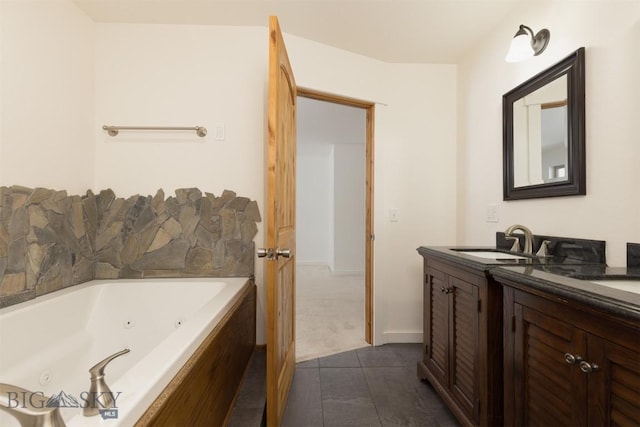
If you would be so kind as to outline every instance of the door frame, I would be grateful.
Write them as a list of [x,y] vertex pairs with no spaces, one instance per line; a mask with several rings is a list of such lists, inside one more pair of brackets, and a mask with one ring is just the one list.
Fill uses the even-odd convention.
[[374,201],[374,128],[375,106],[374,102],[360,100],[298,86],[296,96],[364,109],[366,113],[365,169],[365,285],[365,341],[369,344],[373,344],[374,315],[373,292],[373,283],[374,241],[375,237],[373,228],[374,214],[373,205]]

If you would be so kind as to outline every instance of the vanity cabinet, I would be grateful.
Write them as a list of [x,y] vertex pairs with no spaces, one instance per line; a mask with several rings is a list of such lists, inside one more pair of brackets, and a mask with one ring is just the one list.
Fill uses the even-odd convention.
[[505,322],[504,343],[505,386],[504,390],[505,426],[547,425],[570,426],[637,426],[640,421],[640,324],[596,310],[584,304],[575,302],[539,291],[533,291],[515,283],[504,283],[504,318]]
[[424,258],[424,335],[422,360],[418,364],[418,376],[429,381],[461,423],[468,426],[490,426],[502,424],[502,327],[501,288],[484,271],[462,266],[421,253]]

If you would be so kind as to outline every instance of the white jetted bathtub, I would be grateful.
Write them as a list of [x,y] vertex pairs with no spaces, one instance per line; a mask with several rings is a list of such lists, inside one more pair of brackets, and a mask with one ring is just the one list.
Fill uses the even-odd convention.
[[[72,287],[0,310],[0,382],[43,394],[62,397],[60,412],[67,426],[132,426],[147,410],[223,318],[228,318],[229,312],[249,285],[248,278],[198,278],[194,279],[155,279],[95,281]],[[105,380],[116,398],[117,411],[90,417],[83,416],[81,407],[76,407],[73,398],[81,406],[85,404],[90,385],[89,367],[126,347],[130,352],[114,359],[105,368]],[[0,410],[0,427],[20,426],[14,416]]]

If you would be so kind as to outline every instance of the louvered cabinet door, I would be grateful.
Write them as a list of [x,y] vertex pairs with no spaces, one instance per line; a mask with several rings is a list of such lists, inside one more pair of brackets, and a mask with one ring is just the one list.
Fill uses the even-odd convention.
[[569,324],[519,304],[514,304],[515,330],[514,360],[515,364],[514,377],[514,391],[516,395],[514,412],[515,419],[513,424],[523,426],[587,426],[586,398],[587,384],[586,377],[579,368],[579,361],[586,356],[586,333]]
[[467,415],[477,423],[479,419],[478,390],[478,376],[477,367],[478,363],[479,331],[478,311],[479,291],[478,287],[457,278],[449,276],[449,322],[451,326],[449,340],[449,386],[453,394]]
[[[626,348],[596,336],[589,334],[588,339],[589,352],[588,358],[583,368],[588,379],[589,387],[589,398],[588,402],[589,418],[589,426],[638,426],[640,422],[640,354],[637,349]],[[640,333],[635,342],[635,347],[640,346]]]
[[427,351],[425,357],[425,365],[440,384],[446,387],[448,380],[448,372],[449,368],[448,355],[448,338],[449,334],[448,315],[448,294],[445,289],[448,287],[446,274],[441,271],[436,269],[430,268],[427,274],[425,284],[425,292],[427,311],[425,319],[425,327]]

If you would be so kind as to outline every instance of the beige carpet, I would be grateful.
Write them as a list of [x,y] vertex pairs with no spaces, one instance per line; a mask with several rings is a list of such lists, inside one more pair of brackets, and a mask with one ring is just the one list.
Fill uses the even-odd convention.
[[298,266],[296,270],[296,361],[298,362],[368,346],[364,339],[364,275],[332,275],[327,266]]

